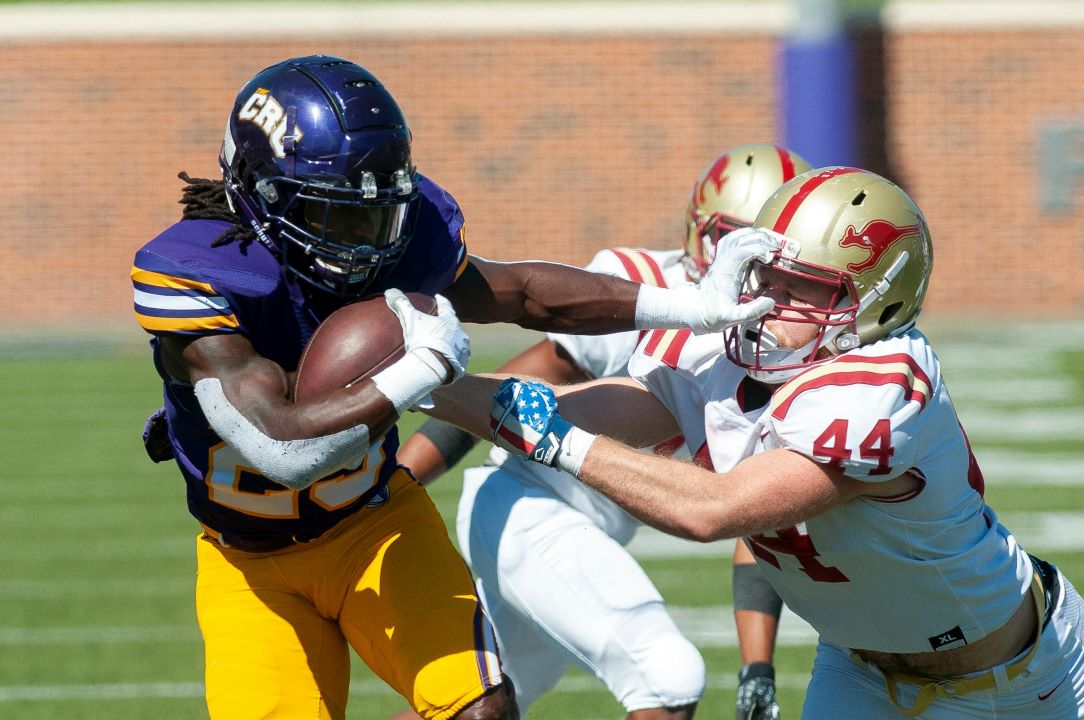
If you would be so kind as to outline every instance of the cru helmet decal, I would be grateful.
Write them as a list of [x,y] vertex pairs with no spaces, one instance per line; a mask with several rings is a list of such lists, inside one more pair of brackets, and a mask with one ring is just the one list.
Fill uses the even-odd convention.
[[840,247],[864,247],[870,251],[869,257],[860,263],[847,263],[847,270],[853,273],[861,273],[876,265],[887,250],[894,244],[902,238],[919,233],[920,228],[918,224],[898,227],[885,220],[873,220],[860,231],[856,231],[854,226],[848,226],[843,238],[839,242]]
[[[238,112],[238,120],[254,122],[267,135],[275,156],[281,158],[285,157],[284,142],[288,124],[287,113],[283,106],[265,88],[258,88],[246,101]],[[295,125],[292,135],[294,143],[299,142],[303,135],[301,129]]]

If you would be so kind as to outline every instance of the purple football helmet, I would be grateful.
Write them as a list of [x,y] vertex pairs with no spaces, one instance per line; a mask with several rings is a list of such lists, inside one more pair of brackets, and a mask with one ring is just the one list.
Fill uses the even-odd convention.
[[399,106],[378,79],[357,64],[332,56],[310,56],[287,60],[262,70],[240,90],[230,115],[220,157],[229,203],[263,243],[277,252],[285,268],[307,284],[344,299],[362,298],[376,278],[389,272],[400,259],[411,237],[418,180],[411,159],[411,135]]

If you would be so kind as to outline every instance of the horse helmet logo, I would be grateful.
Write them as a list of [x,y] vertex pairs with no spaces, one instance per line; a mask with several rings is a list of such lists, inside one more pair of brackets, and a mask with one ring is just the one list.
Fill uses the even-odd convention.
[[730,159],[728,154],[724,154],[716,160],[709,170],[697,189],[697,200],[698,204],[703,204],[707,199],[705,195],[709,181],[714,185],[716,193],[720,193],[728,178],[723,176],[726,170]]
[[876,265],[888,249],[901,239],[918,233],[920,229],[919,224],[898,227],[885,220],[873,220],[858,232],[853,225],[848,227],[843,237],[839,242],[840,247],[855,247],[864,248],[870,251],[870,256],[860,263],[847,263],[847,270],[853,273],[861,273]]

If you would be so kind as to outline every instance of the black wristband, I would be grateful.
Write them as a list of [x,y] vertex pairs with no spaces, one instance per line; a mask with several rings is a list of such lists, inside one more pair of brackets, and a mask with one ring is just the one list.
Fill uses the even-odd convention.
[[475,437],[469,433],[445,422],[429,418],[415,431],[430,440],[441,455],[447,468],[451,468],[473,448],[477,441]]
[[753,662],[744,666],[739,673],[739,685],[753,678],[764,677],[774,682],[775,678],[774,666],[770,663],[764,662]]
[[764,575],[762,570],[755,564],[735,564],[733,568],[732,581],[733,606],[734,610],[754,611],[763,613],[778,619],[782,609],[782,601]]

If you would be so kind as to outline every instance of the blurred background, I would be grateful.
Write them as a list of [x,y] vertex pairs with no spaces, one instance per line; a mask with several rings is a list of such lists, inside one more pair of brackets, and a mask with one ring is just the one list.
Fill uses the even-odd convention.
[[0,265],[8,271],[1,326],[132,326],[129,282],[124,271],[135,248],[179,217],[177,171],[213,177],[227,112],[240,86],[261,68],[286,57],[321,52],[347,57],[370,69],[393,91],[412,126],[417,166],[458,197],[466,213],[471,251],[492,258],[538,257],[585,263],[600,245],[676,248],[688,192],[698,171],[728,145],[778,141],[819,165],[856,164],[889,176],[910,193],[924,210],[935,237],[937,255],[928,313],[1078,315],[1084,304],[1082,223],[1084,176],[1084,4],[1071,0],[896,0],[761,0],[751,2],[343,3],[9,5],[0,10],[0,80],[5,104],[0,129],[9,146],[2,169]]
[[[136,248],[180,217],[178,171],[214,178],[225,119],[238,88],[260,69],[286,57],[316,53],[344,56],[372,70],[396,96],[412,127],[417,168],[447,188],[464,207],[470,251],[495,259],[541,258],[581,264],[605,246],[679,247],[691,182],[710,160],[731,145],[763,141],[787,145],[816,165],[856,164],[900,183],[924,210],[935,240],[935,269],[924,315],[989,484],[989,497],[1024,543],[1084,582],[1084,471],[1084,108],[1084,3],[1074,0],[862,0],[419,2],[0,3],[0,137],[7,143],[0,169],[0,474],[5,494],[0,521],[0,718],[201,718],[201,646],[191,605],[194,523],[187,515],[178,472],[146,461],[138,437],[144,416],[160,403],[160,391],[131,311],[130,261]],[[708,660],[711,679],[701,716],[730,717],[738,662],[729,617],[729,546],[686,545],[646,531],[634,543],[634,550]],[[617,718],[620,710],[594,678],[573,674],[531,712],[530,718]],[[798,717],[814,639],[794,617],[786,617],[780,663],[785,717]],[[488,369],[536,338],[527,332],[476,328],[474,369]],[[383,718],[403,704],[358,668],[350,717]],[[458,475],[433,488],[445,517],[454,517]]]

